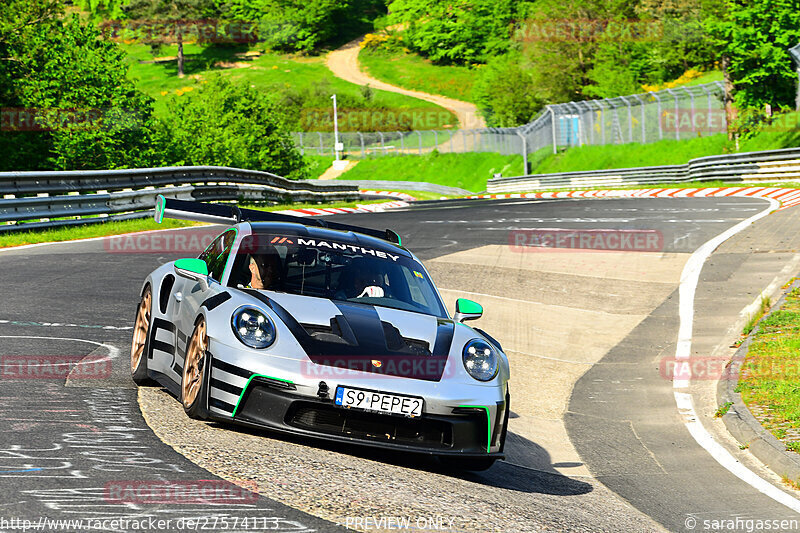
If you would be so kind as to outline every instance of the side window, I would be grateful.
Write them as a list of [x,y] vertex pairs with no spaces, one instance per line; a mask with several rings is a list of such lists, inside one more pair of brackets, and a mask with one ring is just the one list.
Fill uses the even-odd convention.
[[217,281],[221,280],[231,249],[235,240],[236,234],[236,230],[229,230],[216,239],[200,256],[199,258],[206,261],[211,278]]

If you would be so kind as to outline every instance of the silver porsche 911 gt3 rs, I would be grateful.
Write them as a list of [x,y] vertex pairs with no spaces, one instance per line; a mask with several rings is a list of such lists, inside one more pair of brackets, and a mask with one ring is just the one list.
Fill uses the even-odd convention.
[[131,351],[132,376],[137,385],[156,381],[179,398],[188,416],[344,442],[436,455],[445,462],[470,470],[483,470],[502,457],[509,411],[509,363],[498,342],[486,333],[462,322],[482,316],[480,304],[459,298],[451,319],[423,264],[400,244],[398,234],[332,222],[159,197],[155,219],[166,217],[232,224],[197,259],[182,259],[165,264],[150,274],[143,284]]

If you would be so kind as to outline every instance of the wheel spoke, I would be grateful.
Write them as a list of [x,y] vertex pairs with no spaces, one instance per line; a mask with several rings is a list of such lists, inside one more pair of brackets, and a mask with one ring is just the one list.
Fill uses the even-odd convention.
[[152,298],[149,288],[143,296],[139,306],[135,324],[131,350],[131,371],[135,372],[138,367],[145,348],[150,321],[151,312],[150,314]]
[[184,363],[182,391],[182,398],[184,406],[188,407],[194,404],[197,398],[202,381],[202,362],[206,352],[207,341],[205,323],[201,322],[197,327],[190,340]]

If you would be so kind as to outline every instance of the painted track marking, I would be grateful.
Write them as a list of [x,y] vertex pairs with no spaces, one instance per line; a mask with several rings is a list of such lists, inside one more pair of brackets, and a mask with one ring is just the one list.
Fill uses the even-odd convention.
[[[0,335],[0,338],[18,339],[57,340],[62,340],[86,343],[105,348],[109,352],[105,359],[93,360],[92,363],[95,363],[99,361],[114,359],[119,356],[120,349],[114,346],[107,344],[89,340],[73,338],[51,337],[17,335]],[[79,361],[77,364],[82,364]]]
[[[695,410],[691,394],[678,391],[689,386],[689,380],[674,378],[673,383],[676,405],[687,429],[698,444],[704,449],[722,466],[737,477],[765,495],[797,512],[800,512],[800,501],[759,476],[741,463],[727,450],[716,441],[700,422]],[[694,300],[700,273],[706,260],[716,248],[726,240],[748,227],[757,220],[766,216],[778,208],[780,202],[771,198],[767,198],[770,202],[770,207],[732,227],[708,241],[691,255],[682,272],[679,290],[679,311],[680,323],[675,357],[676,362],[688,360],[691,354],[693,321],[694,315]]]

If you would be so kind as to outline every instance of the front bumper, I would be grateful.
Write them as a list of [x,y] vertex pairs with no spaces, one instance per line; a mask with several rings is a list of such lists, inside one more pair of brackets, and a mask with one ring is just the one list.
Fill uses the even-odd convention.
[[375,413],[338,407],[329,399],[316,399],[298,395],[283,383],[259,377],[250,380],[233,415],[233,422],[251,426],[334,441],[436,455],[449,455],[503,458],[502,449],[491,453],[487,451],[504,440],[507,405],[498,406],[498,412],[503,413],[502,421],[489,420],[484,409],[463,408],[450,415],[425,414],[415,418]]

